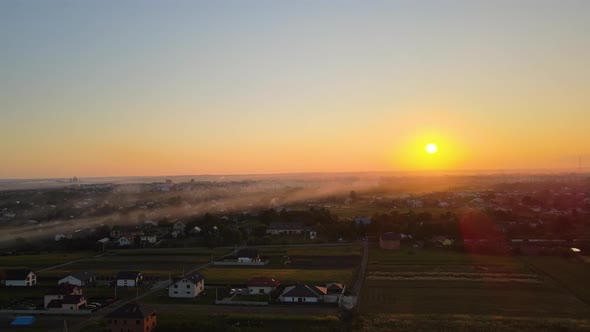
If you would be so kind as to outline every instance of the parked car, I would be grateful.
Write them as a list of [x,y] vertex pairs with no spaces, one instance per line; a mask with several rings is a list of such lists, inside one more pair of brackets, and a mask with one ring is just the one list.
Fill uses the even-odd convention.
[[237,295],[241,295],[242,293],[242,289],[238,289],[237,291]]
[[230,295],[234,295],[236,293],[236,289],[231,289],[229,293]]

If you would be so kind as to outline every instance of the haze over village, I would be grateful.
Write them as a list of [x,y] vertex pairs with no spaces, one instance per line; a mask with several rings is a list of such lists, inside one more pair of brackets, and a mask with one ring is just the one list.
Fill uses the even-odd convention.
[[472,1],[468,0],[316,1],[221,1],[199,0],[143,1],[1,0],[0,5],[0,307],[0,331],[169,332],[183,331],[306,332],[590,331],[590,37],[590,2],[573,0]]

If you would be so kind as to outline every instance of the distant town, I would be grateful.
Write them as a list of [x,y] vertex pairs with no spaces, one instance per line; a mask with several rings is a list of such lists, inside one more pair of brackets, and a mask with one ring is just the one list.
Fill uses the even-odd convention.
[[[295,330],[313,322],[321,330],[374,329],[387,321],[373,314],[395,312],[434,312],[429,309],[439,298],[428,298],[436,293],[450,297],[452,287],[501,287],[505,289],[467,294],[466,303],[473,303],[469,296],[495,301],[500,295],[509,300],[516,290],[531,297],[531,303],[514,302],[498,307],[456,305],[451,313],[501,315],[512,309],[534,318],[541,309],[557,306],[554,319],[583,317],[590,312],[590,293],[582,280],[590,274],[590,176],[580,173],[534,175],[407,176],[401,177],[350,175],[273,177],[248,180],[203,181],[191,179],[179,183],[171,179],[147,183],[88,183],[76,176],[49,187],[0,191],[0,262],[2,327],[34,326],[47,331],[61,331],[66,325],[69,331],[120,331],[132,326],[136,331],[259,330]],[[537,306],[533,298],[554,294],[552,300]],[[422,297],[417,289],[430,288],[432,292]],[[565,277],[555,270],[569,271]],[[434,313],[448,313],[438,307]]]

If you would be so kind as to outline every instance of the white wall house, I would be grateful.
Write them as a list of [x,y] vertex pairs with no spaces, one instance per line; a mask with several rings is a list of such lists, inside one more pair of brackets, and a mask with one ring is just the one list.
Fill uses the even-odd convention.
[[255,277],[257,278],[250,279],[247,284],[248,290],[248,294],[252,295],[259,294],[268,294],[277,288],[280,284],[278,280],[272,278],[260,277]]
[[5,283],[4,281],[5,286],[11,286],[26,287],[35,286],[37,283],[37,277],[35,273],[29,270],[10,270],[6,272]]
[[117,241],[119,246],[130,246],[131,244],[131,240],[129,238],[125,237],[120,237]]
[[118,273],[117,272],[116,281],[116,286],[119,287],[135,287],[139,285],[139,284],[143,279],[143,277],[139,271],[122,271]]
[[194,272],[186,276],[169,287],[169,297],[174,298],[194,298],[200,294],[204,289],[204,276],[198,272]]
[[85,271],[76,271],[62,278],[58,281],[58,285],[67,283],[71,285],[81,286],[86,286],[95,282],[96,278],[95,274],[91,272]]
[[324,297],[327,293],[326,287],[298,284],[298,285],[287,287],[279,297],[280,302],[295,303],[314,303],[323,302]]
[[237,254],[236,253],[238,263],[244,263],[259,262],[261,261],[260,254],[259,250],[255,249],[245,248],[247,249],[243,249],[239,250]]

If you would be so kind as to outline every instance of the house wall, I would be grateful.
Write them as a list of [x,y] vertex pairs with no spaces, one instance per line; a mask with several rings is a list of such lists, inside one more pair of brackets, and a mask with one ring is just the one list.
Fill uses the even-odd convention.
[[280,296],[281,302],[296,303],[315,303],[319,302],[319,298],[315,297],[303,297],[301,298],[297,297],[284,297]]
[[157,323],[157,318],[155,313],[143,319],[129,318],[125,318],[109,319],[107,322],[107,326],[109,326],[109,331],[116,332],[120,331],[139,332],[149,332],[155,330]]
[[117,287],[135,287],[137,284],[137,280],[131,279],[118,279],[117,282]]
[[262,287],[254,286],[252,287],[248,287],[248,294],[253,294],[251,295],[260,294],[267,294],[271,292],[275,288],[271,287]]
[[35,286],[37,282],[35,273],[32,273],[28,275],[26,279],[20,280],[5,280],[5,286],[21,286],[19,287]]
[[176,298],[193,298],[199,295],[204,289],[204,281],[199,281],[196,285],[188,280],[184,279],[169,287],[169,297]]

